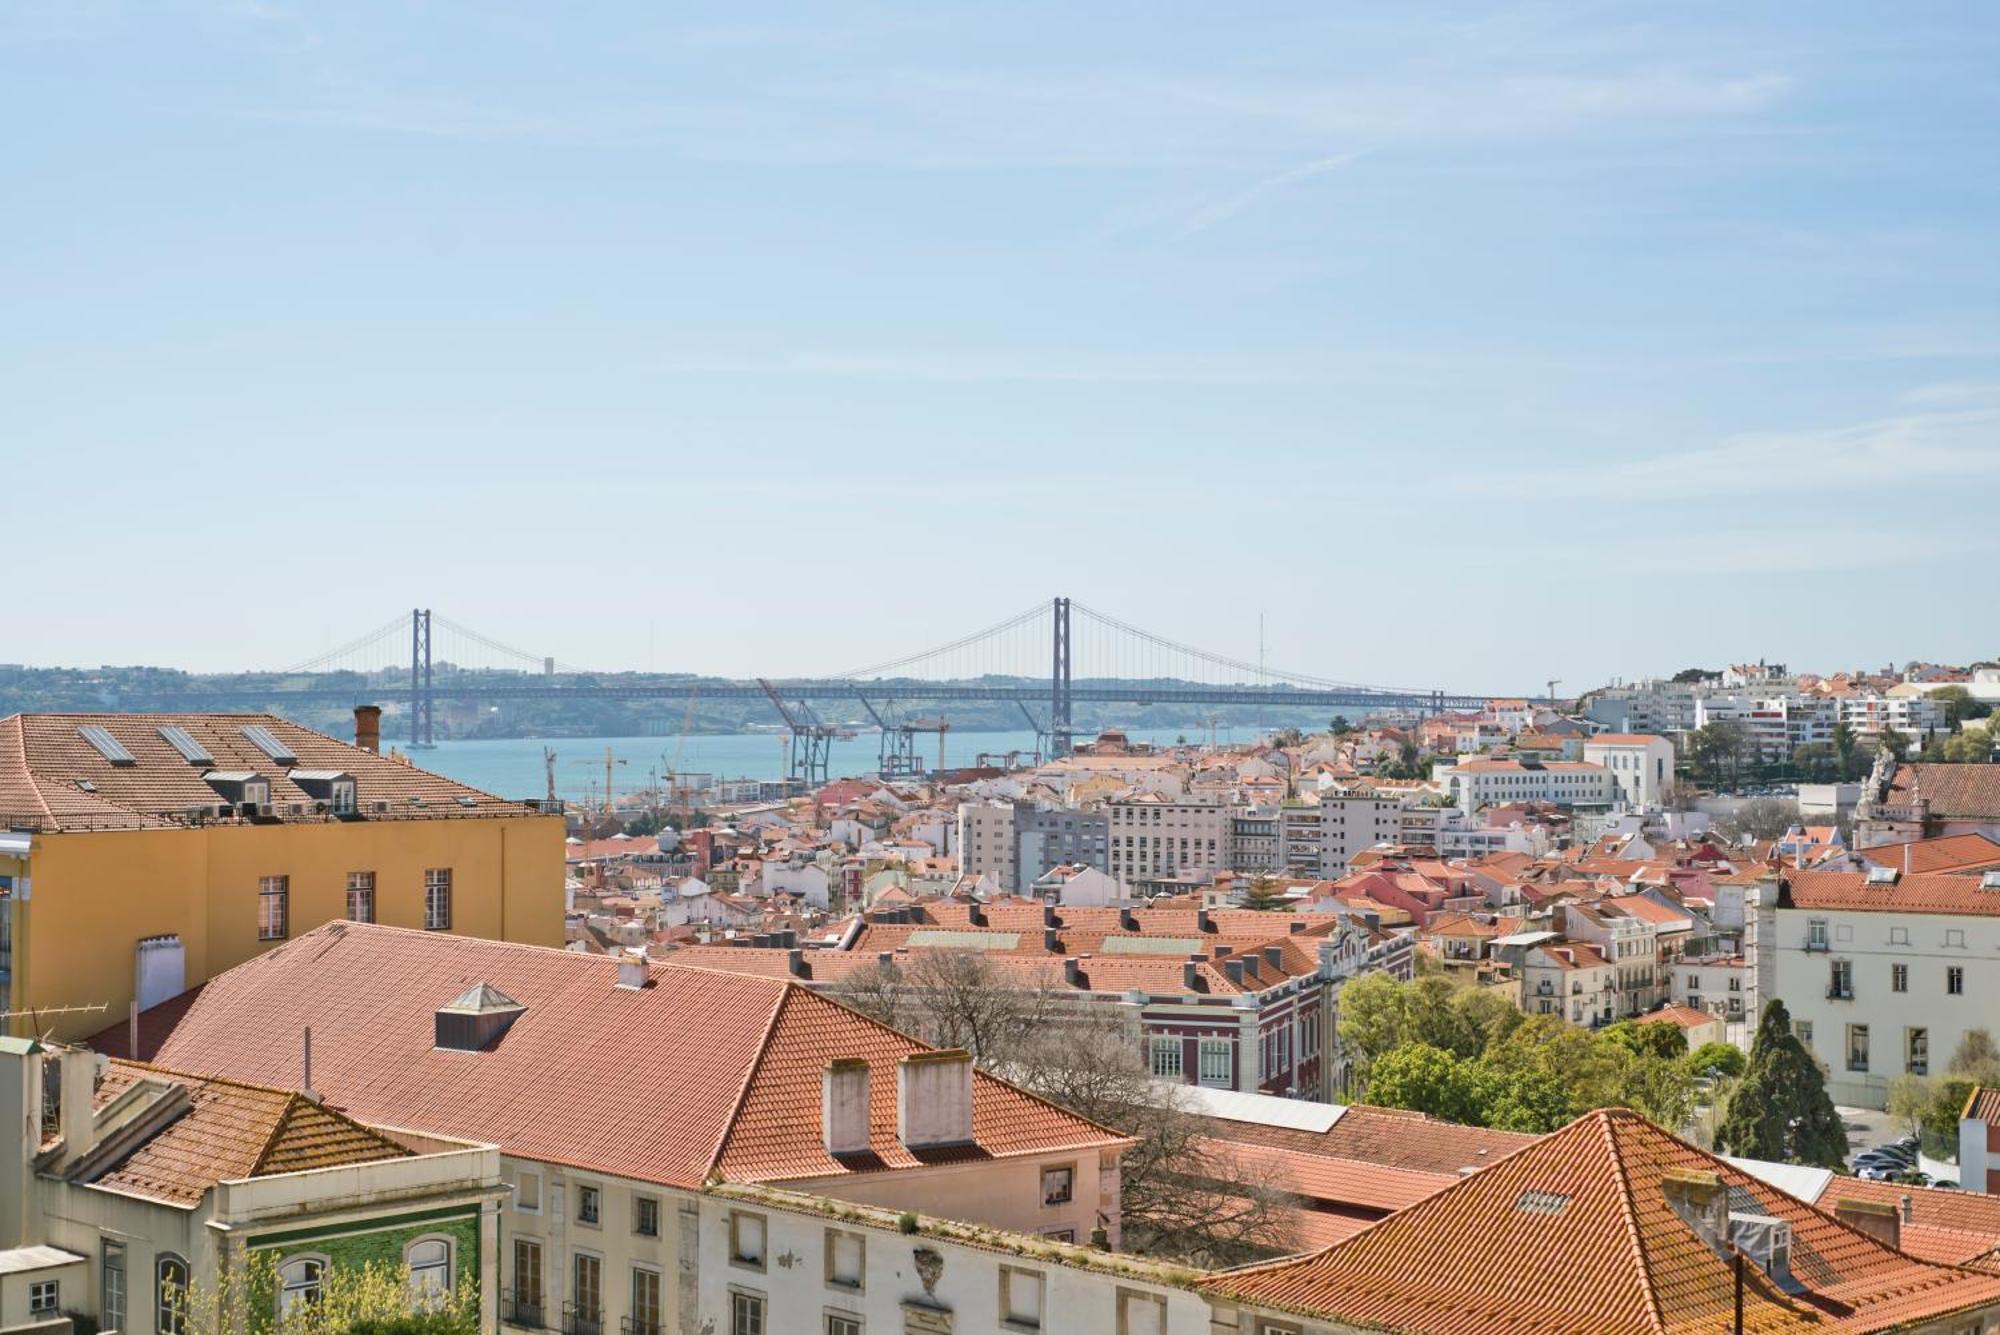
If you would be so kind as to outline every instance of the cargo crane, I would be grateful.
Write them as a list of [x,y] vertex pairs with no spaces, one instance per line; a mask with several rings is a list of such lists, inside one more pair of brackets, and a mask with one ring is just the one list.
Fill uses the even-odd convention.
[[827,724],[802,700],[788,705],[770,681],[758,677],[758,684],[779,714],[789,732],[788,769],[790,776],[814,788],[824,786],[829,780],[830,743],[840,730]]
[[921,776],[924,772],[923,762],[915,753],[915,736],[920,733],[936,733],[938,737],[938,769],[943,771],[946,761],[944,741],[951,725],[944,719],[910,719],[893,723],[858,690],[855,695],[879,730],[878,775],[884,779]]

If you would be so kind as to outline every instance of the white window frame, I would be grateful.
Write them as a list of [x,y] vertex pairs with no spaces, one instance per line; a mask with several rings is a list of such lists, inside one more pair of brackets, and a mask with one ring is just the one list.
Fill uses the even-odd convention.
[[[456,1273],[456,1252],[455,1239],[444,1233],[427,1233],[412,1239],[406,1244],[403,1255],[411,1302],[419,1308],[428,1308],[448,1297],[454,1289]],[[421,1267],[426,1276],[420,1287],[419,1267],[415,1259],[417,1249],[434,1245],[443,1247],[442,1284],[434,1287],[429,1278],[430,1273],[438,1268],[436,1264],[428,1261]]]
[[[321,1253],[301,1253],[286,1258],[278,1267],[278,1290],[274,1297],[274,1308],[280,1319],[288,1314],[294,1301],[317,1303],[323,1299],[326,1270],[330,1267],[330,1258]],[[317,1266],[310,1279],[293,1280],[286,1273],[296,1267]]]
[[427,868],[424,873],[424,929],[428,931],[450,931],[452,926],[452,906],[453,874],[451,868]]

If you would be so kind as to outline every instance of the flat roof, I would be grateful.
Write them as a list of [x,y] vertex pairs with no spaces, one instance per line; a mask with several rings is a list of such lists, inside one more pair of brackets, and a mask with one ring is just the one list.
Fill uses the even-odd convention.
[[1273,1126],[1322,1134],[1334,1126],[1347,1111],[1345,1106],[1206,1087],[1172,1084],[1171,1088],[1184,1095],[1191,1110],[1210,1117],[1258,1125]]
[[87,1257],[47,1245],[29,1245],[0,1251],[0,1275],[23,1273],[87,1262]]

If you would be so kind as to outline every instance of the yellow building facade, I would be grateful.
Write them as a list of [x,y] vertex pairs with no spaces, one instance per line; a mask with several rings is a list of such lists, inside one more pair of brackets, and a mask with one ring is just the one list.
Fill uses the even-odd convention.
[[[564,820],[529,803],[503,801],[410,765],[267,716],[214,715],[38,716],[0,719],[0,758],[17,742],[15,772],[0,777],[0,1005],[10,1034],[78,1038],[125,1020],[134,1003],[148,1007],[327,922],[348,919],[561,948],[564,938]],[[161,729],[178,729],[208,759],[197,764],[165,744]],[[103,755],[87,733],[85,754],[69,738],[94,726],[112,737]],[[284,756],[271,757],[241,738],[246,726]]]

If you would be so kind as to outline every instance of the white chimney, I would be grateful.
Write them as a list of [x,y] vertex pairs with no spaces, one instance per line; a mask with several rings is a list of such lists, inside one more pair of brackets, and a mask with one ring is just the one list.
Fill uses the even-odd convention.
[[824,1149],[833,1156],[864,1153],[870,1149],[870,1069],[867,1061],[859,1058],[836,1058],[828,1061],[822,1071],[822,1128]]
[[63,1159],[72,1163],[93,1148],[97,1139],[94,1097],[100,1064],[108,1064],[94,1052],[80,1047],[66,1047],[59,1050],[59,1086],[58,1129],[63,1142]]
[[973,1065],[969,1054],[962,1050],[940,1050],[910,1054],[898,1064],[898,1136],[904,1146],[910,1150],[972,1144]]
[[648,984],[649,976],[647,960],[643,954],[627,953],[619,957],[618,965],[617,988],[634,990],[643,988]]

